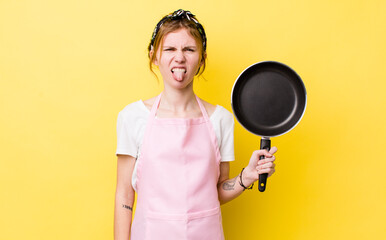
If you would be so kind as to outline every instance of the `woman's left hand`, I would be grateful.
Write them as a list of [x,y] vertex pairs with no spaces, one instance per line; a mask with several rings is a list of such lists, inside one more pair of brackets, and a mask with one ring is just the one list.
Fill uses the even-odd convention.
[[[254,151],[251,157],[250,161],[248,165],[244,170],[242,175],[243,179],[242,180],[245,185],[248,186],[258,180],[259,176],[259,174],[268,173],[268,177],[272,175],[275,171],[275,162],[274,164],[275,159],[276,159],[274,155],[277,151],[277,147],[272,147],[269,152],[266,150],[258,150]],[[265,156],[265,158],[261,160],[259,160],[260,156]]]

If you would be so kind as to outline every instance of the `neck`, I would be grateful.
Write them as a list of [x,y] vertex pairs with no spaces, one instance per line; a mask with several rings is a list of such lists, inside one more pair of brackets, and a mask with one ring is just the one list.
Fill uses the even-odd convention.
[[193,89],[193,83],[192,85],[187,87],[183,89],[177,89],[169,87],[166,85],[164,85],[164,88],[161,101],[160,103],[160,107],[169,110],[173,112],[184,112],[189,111],[194,109],[198,106],[197,105],[194,92]]

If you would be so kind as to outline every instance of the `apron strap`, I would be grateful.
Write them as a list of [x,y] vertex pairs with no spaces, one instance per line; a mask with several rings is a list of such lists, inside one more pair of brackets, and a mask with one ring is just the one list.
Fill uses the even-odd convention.
[[156,112],[158,108],[161,98],[162,94],[162,91],[157,97],[154,103],[153,104],[151,111],[151,115],[149,115],[153,118],[155,118]]
[[210,120],[209,119],[207,112],[201,101],[197,95],[195,95],[196,99],[201,110],[203,116],[206,121]]

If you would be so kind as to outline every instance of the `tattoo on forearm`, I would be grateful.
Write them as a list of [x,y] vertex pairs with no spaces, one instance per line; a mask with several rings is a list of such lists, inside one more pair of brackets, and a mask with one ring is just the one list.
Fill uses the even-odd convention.
[[237,177],[235,178],[234,178],[230,180],[225,181],[222,186],[223,189],[228,191],[229,190],[234,190],[234,188],[236,181]]
[[131,211],[132,211],[132,207],[128,206],[129,205],[122,204],[122,207],[130,210]]

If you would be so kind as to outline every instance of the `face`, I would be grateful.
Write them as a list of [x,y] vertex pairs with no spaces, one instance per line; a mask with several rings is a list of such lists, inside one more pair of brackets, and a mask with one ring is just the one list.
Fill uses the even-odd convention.
[[171,87],[180,89],[192,86],[193,79],[201,64],[199,61],[200,59],[200,54],[199,49],[195,40],[185,28],[164,35],[163,46],[160,46],[156,54],[156,58],[154,64],[158,66],[161,74],[163,78],[164,84]]

